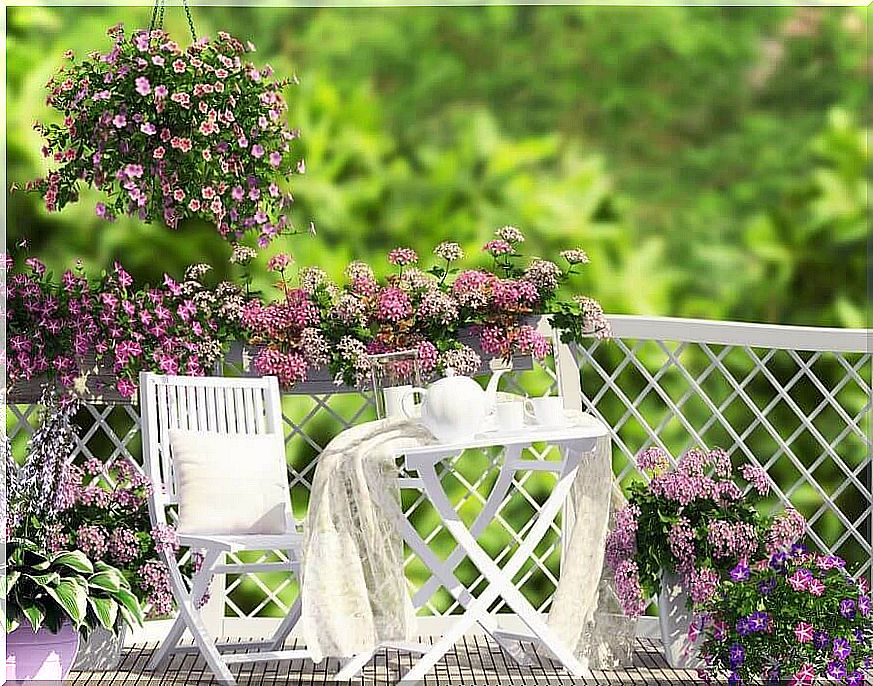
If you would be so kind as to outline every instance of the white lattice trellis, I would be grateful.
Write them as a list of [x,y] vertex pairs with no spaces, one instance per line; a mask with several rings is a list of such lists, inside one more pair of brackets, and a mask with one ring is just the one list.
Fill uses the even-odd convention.
[[859,573],[873,574],[871,536],[871,464],[868,427],[871,407],[871,357],[868,347],[868,332],[632,317],[613,317],[615,339],[573,347],[583,378],[583,403],[613,429],[616,452],[614,467],[620,484],[639,477],[632,457],[646,446],[659,445],[675,457],[693,446],[725,448],[737,463],[754,462],[768,470],[778,505],[794,504],[807,518],[809,539],[819,549],[841,555],[859,567]]
[[[866,428],[870,410],[870,354],[866,347],[866,332],[621,317],[613,317],[616,339],[574,346],[573,353],[582,375],[582,405],[613,428],[616,479],[622,486],[638,476],[632,458],[640,450],[655,443],[675,456],[693,445],[725,447],[739,462],[756,461],[769,470],[778,501],[794,503],[809,519],[811,540],[821,549],[840,553],[871,574],[871,460]],[[345,428],[373,417],[372,399],[359,393],[325,393],[323,384],[306,395],[302,387],[284,398],[287,453],[294,503],[298,516],[304,515],[317,455],[330,439]],[[86,405],[79,418],[81,433],[74,457],[96,457],[110,464],[119,459],[140,460],[138,408],[130,405]],[[283,615],[297,593],[296,584],[283,574],[250,574],[226,579],[223,603],[215,612],[233,619]],[[498,561],[509,555],[550,487],[548,475],[528,473],[517,480],[491,526],[481,533],[482,544]],[[495,453],[468,453],[446,465],[442,475],[448,490],[464,517],[474,518],[493,482]],[[561,531],[556,525],[520,573],[524,592],[545,611],[557,581]],[[437,549],[449,542],[428,503],[418,493],[406,492],[404,508],[420,533]],[[558,385],[554,369],[547,366],[509,376],[505,389],[530,395],[553,393]],[[36,418],[34,406],[10,406],[7,415],[8,430],[19,451]],[[425,606],[432,615],[455,612],[458,606],[444,590],[436,590]],[[423,566],[410,556],[406,570],[414,590],[420,587],[426,577]],[[461,560],[457,577],[474,588],[482,579],[471,564]],[[281,560],[281,553],[263,553],[245,561]],[[562,369],[562,388],[573,388],[565,382],[576,370]],[[546,459],[545,448],[533,458]]]

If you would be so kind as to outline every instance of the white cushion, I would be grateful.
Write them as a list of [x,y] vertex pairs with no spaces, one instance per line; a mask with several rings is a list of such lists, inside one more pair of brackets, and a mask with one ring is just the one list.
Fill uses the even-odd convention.
[[289,487],[282,435],[277,434],[255,435],[240,435],[180,430],[169,430],[169,439],[172,452],[179,507],[177,530],[180,534],[279,534],[289,530],[286,514],[291,512]]

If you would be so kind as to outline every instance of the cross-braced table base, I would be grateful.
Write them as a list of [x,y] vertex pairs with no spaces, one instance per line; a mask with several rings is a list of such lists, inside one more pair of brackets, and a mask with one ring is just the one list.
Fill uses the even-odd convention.
[[[430,570],[432,577],[412,599],[415,607],[421,607],[439,586],[443,586],[465,611],[432,646],[412,645],[410,652],[422,655],[411,669],[404,673],[401,684],[418,683],[477,624],[520,666],[530,665],[532,658],[519,641],[512,640],[498,630],[496,618],[488,611],[496,600],[502,599],[526,625],[532,639],[546,647],[572,675],[582,677],[588,672],[569,648],[564,645],[512,581],[548,532],[569,495],[584,454],[592,452],[597,437],[607,432],[602,426],[548,431],[533,431],[513,437],[484,438],[466,445],[430,446],[405,451],[406,470],[419,476],[401,480],[401,487],[421,490],[429,499],[456,543],[456,547],[445,561],[439,559],[406,518],[397,520],[398,528],[406,543]],[[501,568],[476,541],[501,510],[517,473],[525,471],[543,471],[555,473],[557,481],[534,521],[520,540],[517,549]],[[504,454],[498,477],[479,514],[468,529],[449,499],[437,471],[437,465],[467,448],[487,447],[491,445],[504,446]],[[469,559],[489,584],[477,598],[455,577],[455,571],[464,558]],[[521,459],[522,452],[534,442],[549,442],[562,451],[560,461]],[[363,654],[349,660],[335,676],[336,680],[348,680],[356,676],[373,655]]]

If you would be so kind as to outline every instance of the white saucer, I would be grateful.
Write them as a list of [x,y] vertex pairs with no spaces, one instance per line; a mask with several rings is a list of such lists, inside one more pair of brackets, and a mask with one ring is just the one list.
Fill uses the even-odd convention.
[[559,424],[550,425],[532,424],[526,425],[521,429],[506,430],[495,427],[477,433],[476,436],[482,436],[489,437],[499,433],[506,436],[516,436],[520,435],[566,429],[576,426],[571,420],[566,420]]

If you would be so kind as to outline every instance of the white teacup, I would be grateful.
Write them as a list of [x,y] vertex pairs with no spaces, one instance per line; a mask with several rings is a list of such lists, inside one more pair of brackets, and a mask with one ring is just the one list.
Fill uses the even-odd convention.
[[525,407],[523,401],[517,400],[515,401],[505,401],[496,403],[496,425],[499,430],[508,431],[521,430],[524,426]]
[[548,396],[546,397],[530,398],[525,400],[524,405],[526,415],[532,419],[540,426],[552,428],[562,426],[566,423],[566,418],[562,398],[554,396]]
[[[402,398],[406,395],[413,389],[413,385],[403,385],[384,388],[382,392],[383,396],[385,417],[389,419],[396,419],[406,417],[402,409]],[[420,415],[420,408],[416,406],[416,416]]]

